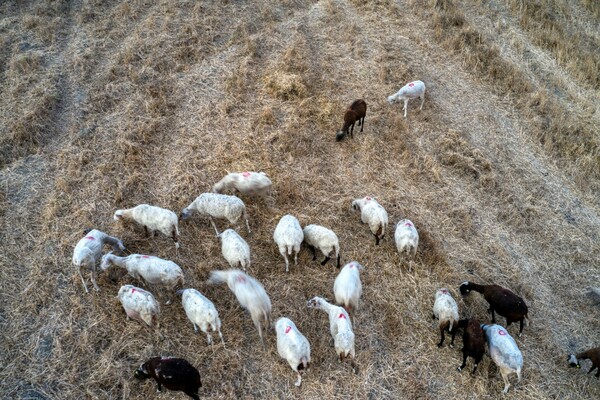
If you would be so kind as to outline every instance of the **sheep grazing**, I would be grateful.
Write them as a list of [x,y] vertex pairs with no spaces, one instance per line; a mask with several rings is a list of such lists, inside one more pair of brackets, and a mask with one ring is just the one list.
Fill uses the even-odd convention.
[[460,285],[460,291],[463,296],[468,295],[472,290],[483,294],[485,299],[489,304],[489,310],[492,314],[492,323],[495,323],[495,312],[506,318],[508,328],[512,322],[520,322],[519,336],[521,336],[524,323],[524,319],[528,319],[528,308],[523,299],[509,290],[496,285],[480,285],[466,281]]
[[394,237],[398,253],[399,253],[402,258],[407,257],[410,259],[409,264],[409,270],[412,270],[412,264],[416,255],[419,239],[419,234],[411,220],[403,219],[397,223]]
[[333,289],[336,303],[345,307],[348,312],[358,309],[360,296],[362,295],[362,286],[360,278],[360,271],[365,269],[362,265],[355,261],[352,261],[343,267],[335,280]]
[[136,370],[134,375],[137,379],[144,380],[152,378],[157,382],[157,392],[161,392],[163,384],[168,389],[174,391],[182,391],[193,399],[200,400],[198,393],[200,387],[202,386],[199,371],[184,359],[169,357],[153,357],[144,363]]
[[366,115],[367,105],[365,101],[361,99],[357,99],[348,108],[345,112],[344,117],[344,123],[342,129],[336,133],[336,141],[340,141],[347,135],[353,138],[353,129],[356,122],[358,121],[358,126],[361,126],[361,132],[363,132],[364,124],[364,119]]
[[299,222],[298,219],[289,214],[282,217],[276,227],[273,236],[274,241],[278,245],[279,251],[285,260],[286,272],[289,272],[289,266],[288,255],[294,254],[294,262],[297,266],[297,258],[304,238],[304,234]]
[[352,203],[352,209],[361,211],[361,218],[362,222],[368,224],[372,233],[376,239],[376,245],[379,245],[379,241],[384,237],[388,224],[388,215],[385,209],[379,204],[375,198],[367,196],[361,199],[355,199]]
[[158,230],[168,237],[171,237],[175,244],[177,250],[179,247],[178,216],[172,211],[166,209],[146,204],[142,204],[135,207],[128,209],[117,210],[114,214],[114,220],[118,221],[127,220],[132,220],[144,227],[146,237],[154,233]]
[[224,343],[223,336],[221,332],[221,321],[217,311],[213,303],[198,291],[190,288],[180,290],[176,293],[182,294],[182,304],[187,317],[192,322],[195,332],[198,333],[198,326],[207,336],[207,342],[212,345],[212,338],[209,332],[211,328],[213,332],[217,331],[222,343]]
[[96,282],[96,265],[101,260],[102,254],[102,250],[105,244],[111,245],[114,251],[124,251],[125,248],[121,240],[106,234],[98,230],[84,230],[84,237],[77,244],[74,249],[72,263],[76,266],[86,293],[90,293],[89,292],[81,271],[84,268],[89,269],[91,274],[91,281],[96,291],[101,291]]
[[582,360],[588,359],[592,361],[592,365],[588,373],[589,375],[595,368],[597,372],[594,376],[600,379],[600,347],[596,347],[580,353],[576,355],[572,354],[568,356],[568,361],[571,367],[581,368],[580,363],[581,359]]
[[227,229],[218,235],[221,241],[221,246],[222,254],[232,268],[242,268],[245,272],[248,266],[250,268],[250,248],[246,241],[233,229]]
[[239,221],[240,217],[244,218],[248,232],[250,233],[250,230],[245,206],[242,200],[237,197],[215,193],[204,193],[199,196],[187,207],[183,209],[180,216],[182,220],[186,220],[190,218],[194,212],[208,218],[218,236],[219,232],[212,218],[218,218],[227,219],[230,223],[235,224]]
[[324,299],[320,297],[315,297],[307,302],[307,307],[323,310],[328,314],[330,323],[330,331],[334,341],[335,350],[341,362],[346,358],[350,358],[353,369],[356,373],[358,371],[354,362],[355,354],[355,347],[354,342],[355,336],[352,329],[352,325],[348,314],[344,308],[330,304]]
[[[126,269],[129,275],[136,279],[142,280],[151,285],[160,285],[172,290],[183,286],[185,281],[183,271],[176,263],[153,256],[136,254],[130,255],[126,257],[119,257],[109,253],[102,257],[101,269],[104,271],[113,265]],[[169,305],[170,299],[167,303]]]
[[237,269],[223,271],[217,270],[211,271],[207,283],[210,284],[219,284],[226,283],[230,289],[235,295],[238,301],[243,308],[249,311],[255,326],[258,330],[261,341],[264,344],[262,329],[262,322],[267,330],[270,326],[271,301],[262,284],[252,277]]
[[330,259],[331,252],[335,252],[335,256],[337,260],[337,268],[340,269],[339,241],[337,235],[331,230],[319,225],[311,224],[303,228],[304,241],[313,252],[313,260],[316,260],[316,247],[324,254],[325,258],[321,263],[322,266],[326,264]]
[[457,331],[453,328],[458,321],[459,321],[458,308],[457,304],[450,293],[445,287],[436,291],[433,309],[433,317],[439,319],[439,328],[441,336],[441,339],[437,347],[442,347],[445,337],[444,330],[447,329],[452,333],[452,339],[449,347],[454,347],[455,332]]
[[280,356],[288,362],[290,366],[298,375],[298,379],[294,386],[300,386],[302,381],[302,373],[308,369],[310,361],[310,345],[305,336],[301,334],[294,323],[289,318],[279,318],[276,323],[275,328],[277,336],[277,349]]
[[118,292],[118,297],[127,315],[128,320],[131,318],[146,323],[150,328],[159,328],[158,317],[160,310],[159,304],[151,293],[140,288],[130,285],[123,285]]
[[263,172],[248,172],[234,173],[229,173],[227,175],[214,185],[212,191],[215,193],[222,193],[226,191],[236,190],[245,195],[262,197],[262,198],[267,199],[271,193],[272,183],[268,176]]
[[501,325],[493,325],[483,324],[481,326],[486,336],[489,348],[490,356],[498,367],[503,378],[505,385],[503,392],[507,393],[510,386],[508,377],[512,373],[516,373],[519,383],[521,380],[521,372],[523,364],[523,359],[522,354],[515,341]]
[[425,92],[426,90],[425,84],[422,81],[418,80],[417,81],[411,82],[402,87],[398,92],[388,97],[389,104],[393,104],[400,101],[404,101],[404,105],[403,109],[405,118],[407,117],[408,101],[411,99],[421,98],[421,104],[420,109],[421,111],[424,103]]
[[478,320],[474,319],[459,320],[455,328],[464,328],[463,339],[463,364],[457,368],[460,373],[465,368],[468,355],[474,359],[474,366],[472,374],[474,374],[485,353],[485,335]]

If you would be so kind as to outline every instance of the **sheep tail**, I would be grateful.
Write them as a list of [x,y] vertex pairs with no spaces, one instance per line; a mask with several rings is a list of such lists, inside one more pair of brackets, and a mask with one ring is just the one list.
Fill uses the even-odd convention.
[[221,284],[227,282],[228,278],[228,273],[227,271],[223,271],[215,270],[216,271],[211,271],[209,277],[207,281],[208,284]]
[[286,249],[288,255],[292,255],[293,253],[293,245],[288,245],[287,244]]

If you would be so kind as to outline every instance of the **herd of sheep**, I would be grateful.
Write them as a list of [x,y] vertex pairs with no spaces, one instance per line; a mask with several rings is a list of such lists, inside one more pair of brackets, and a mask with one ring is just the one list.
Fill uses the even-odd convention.
[[[226,283],[242,307],[248,311],[264,344],[264,332],[271,330],[271,300],[260,282],[245,272],[250,266],[250,246],[233,228],[219,232],[213,219],[225,219],[235,226],[243,217],[248,233],[250,229],[244,202],[238,197],[221,193],[236,190],[245,196],[259,196],[269,201],[273,182],[262,172],[229,173],[213,186],[213,193],[203,193],[178,215],[173,211],[145,204],[114,212],[114,220],[130,220],[144,227],[147,236],[159,231],[173,240],[177,251],[179,247],[179,221],[189,220],[194,214],[208,218],[221,242],[222,254],[232,269],[211,271],[207,283],[213,285]],[[484,324],[474,319],[459,319],[458,306],[447,288],[441,288],[435,294],[433,317],[438,319],[441,338],[438,346],[442,347],[446,331],[452,335],[451,347],[458,329],[463,329],[463,362],[458,371],[465,367],[468,356],[474,359],[474,373],[485,352],[485,342],[488,346],[490,357],[498,366],[505,383],[504,392],[510,388],[508,376],[514,372],[521,381],[523,357],[515,341],[504,327],[495,324],[495,313],[506,318],[507,327],[513,322],[520,322],[519,337],[529,310],[523,299],[510,291],[497,285],[481,285],[465,281],[459,288],[463,297],[474,291],[481,293],[489,304],[492,315],[492,324]],[[133,254],[122,258],[112,252],[124,253],[125,247],[121,240],[95,229],[86,231],[74,249],[73,263],[77,268],[86,293],[88,288],[81,270],[89,270],[94,290],[101,290],[96,282],[97,266],[103,271],[114,265],[125,269],[132,278],[144,282],[154,290],[160,287],[171,295],[181,295],[183,308],[195,331],[199,328],[207,335],[208,344],[212,344],[211,332],[217,332],[222,342],[221,323],[218,312],[213,303],[196,289],[186,288],[183,270],[174,262],[149,255]],[[322,310],[328,315],[335,351],[341,362],[348,358],[355,372],[355,336],[352,326],[352,319],[359,306],[362,288],[359,272],[365,268],[355,260],[342,267],[333,285],[335,305],[318,296],[307,301],[307,307]],[[333,257],[340,269],[340,247],[337,235],[328,228],[313,224],[301,227],[299,220],[290,214],[281,218],[274,231],[273,238],[285,262],[285,271],[289,271],[289,256],[294,255],[295,265],[303,242],[317,259],[316,248],[324,255],[323,266]],[[196,400],[201,383],[199,371],[184,359],[169,357],[154,357],[141,365],[135,372],[136,377],[142,379],[153,378],[158,386],[183,392]],[[275,323],[278,353],[298,375],[296,386],[300,386],[303,372],[308,368],[311,358],[309,342],[290,318],[281,317]],[[143,322],[153,329],[158,329],[159,304],[151,292],[129,284],[121,287],[117,295],[128,317]],[[362,223],[368,224],[378,246],[388,227],[388,215],[384,207],[372,196],[352,200],[352,209],[360,211]],[[419,235],[415,225],[407,218],[396,223],[394,238],[398,253],[407,260],[410,270],[417,251]],[[346,136],[352,137],[355,121],[363,131],[367,105],[364,100],[355,100],[345,112],[343,128],[336,135],[336,140],[341,140]],[[388,98],[389,104],[403,100],[406,118],[409,99],[421,98],[421,109],[424,101],[425,85],[420,81],[413,81]],[[568,357],[569,364],[579,367],[581,359],[591,359],[593,365],[589,372],[598,367],[595,377],[600,377],[600,347]],[[104,245],[111,245],[112,251],[103,255]]]

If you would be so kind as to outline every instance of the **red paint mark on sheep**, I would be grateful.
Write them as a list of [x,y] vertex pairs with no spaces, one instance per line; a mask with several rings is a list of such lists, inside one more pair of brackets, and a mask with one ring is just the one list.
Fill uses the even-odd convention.
[[131,291],[132,294],[135,293],[136,289],[135,291],[135,288],[132,288]]
[[290,327],[292,326],[287,326],[285,330],[285,333],[288,334],[292,328]]
[[368,201],[372,200],[370,199],[372,198],[367,196],[366,199]]
[[151,257],[147,255],[143,255],[142,258],[146,258],[146,259]]
[[346,314],[340,313],[339,317],[337,318],[343,319],[347,319],[345,315]]
[[245,280],[244,276],[240,275],[238,277],[237,275],[236,282],[240,283],[244,283],[246,282],[246,278]]
[[85,239],[91,240],[95,240],[95,237],[91,236],[86,236]]
[[448,294],[448,290],[444,289],[443,290],[442,288],[441,293],[446,294]]
[[507,333],[505,331],[501,330],[500,331],[499,329],[498,334],[502,336],[507,335]]
[[246,178],[247,178],[252,174],[249,172],[243,172],[242,175]]
[[408,222],[404,224],[406,225],[404,226],[412,227],[413,226],[410,222]]
[[410,87],[412,87],[416,85],[414,83],[410,83],[409,86]]

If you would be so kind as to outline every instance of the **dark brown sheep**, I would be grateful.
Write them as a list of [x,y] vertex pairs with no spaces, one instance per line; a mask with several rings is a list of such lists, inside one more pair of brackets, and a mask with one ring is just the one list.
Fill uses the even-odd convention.
[[480,322],[475,319],[463,319],[458,322],[457,328],[464,328],[463,339],[463,346],[462,350],[463,354],[463,364],[457,368],[460,373],[465,368],[467,357],[471,357],[474,358],[474,366],[472,374],[474,374],[485,353],[485,335]]
[[198,389],[202,386],[199,371],[185,359],[168,357],[154,357],[142,364],[135,372],[135,377],[142,380],[153,378],[157,383],[157,391],[161,391],[163,384],[168,390],[178,391],[182,391],[195,400],[199,400]]
[[575,367],[580,368],[580,360],[588,359],[592,361],[592,365],[587,374],[591,373],[594,369],[598,370],[594,376],[600,379],[600,347],[596,347],[598,348],[593,348],[575,355],[571,354],[568,358],[568,363],[569,361],[571,367]]
[[358,120],[358,126],[361,126],[361,132],[363,132],[364,124],[364,119],[366,115],[367,105],[365,101],[361,99],[358,99],[353,102],[346,111],[344,115],[344,122],[343,126],[341,130],[337,132],[336,136],[336,140],[339,141],[343,139],[348,134],[353,138],[353,131],[354,125]]
[[492,314],[492,323],[495,323],[495,312],[506,318],[507,323],[507,327],[514,322],[520,322],[519,336],[521,335],[524,323],[524,319],[528,318],[528,308],[523,299],[509,290],[496,285],[481,285],[473,283],[467,281],[461,284],[460,289],[462,295],[466,297],[472,290],[483,294],[484,298],[489,304],[489,310]]

